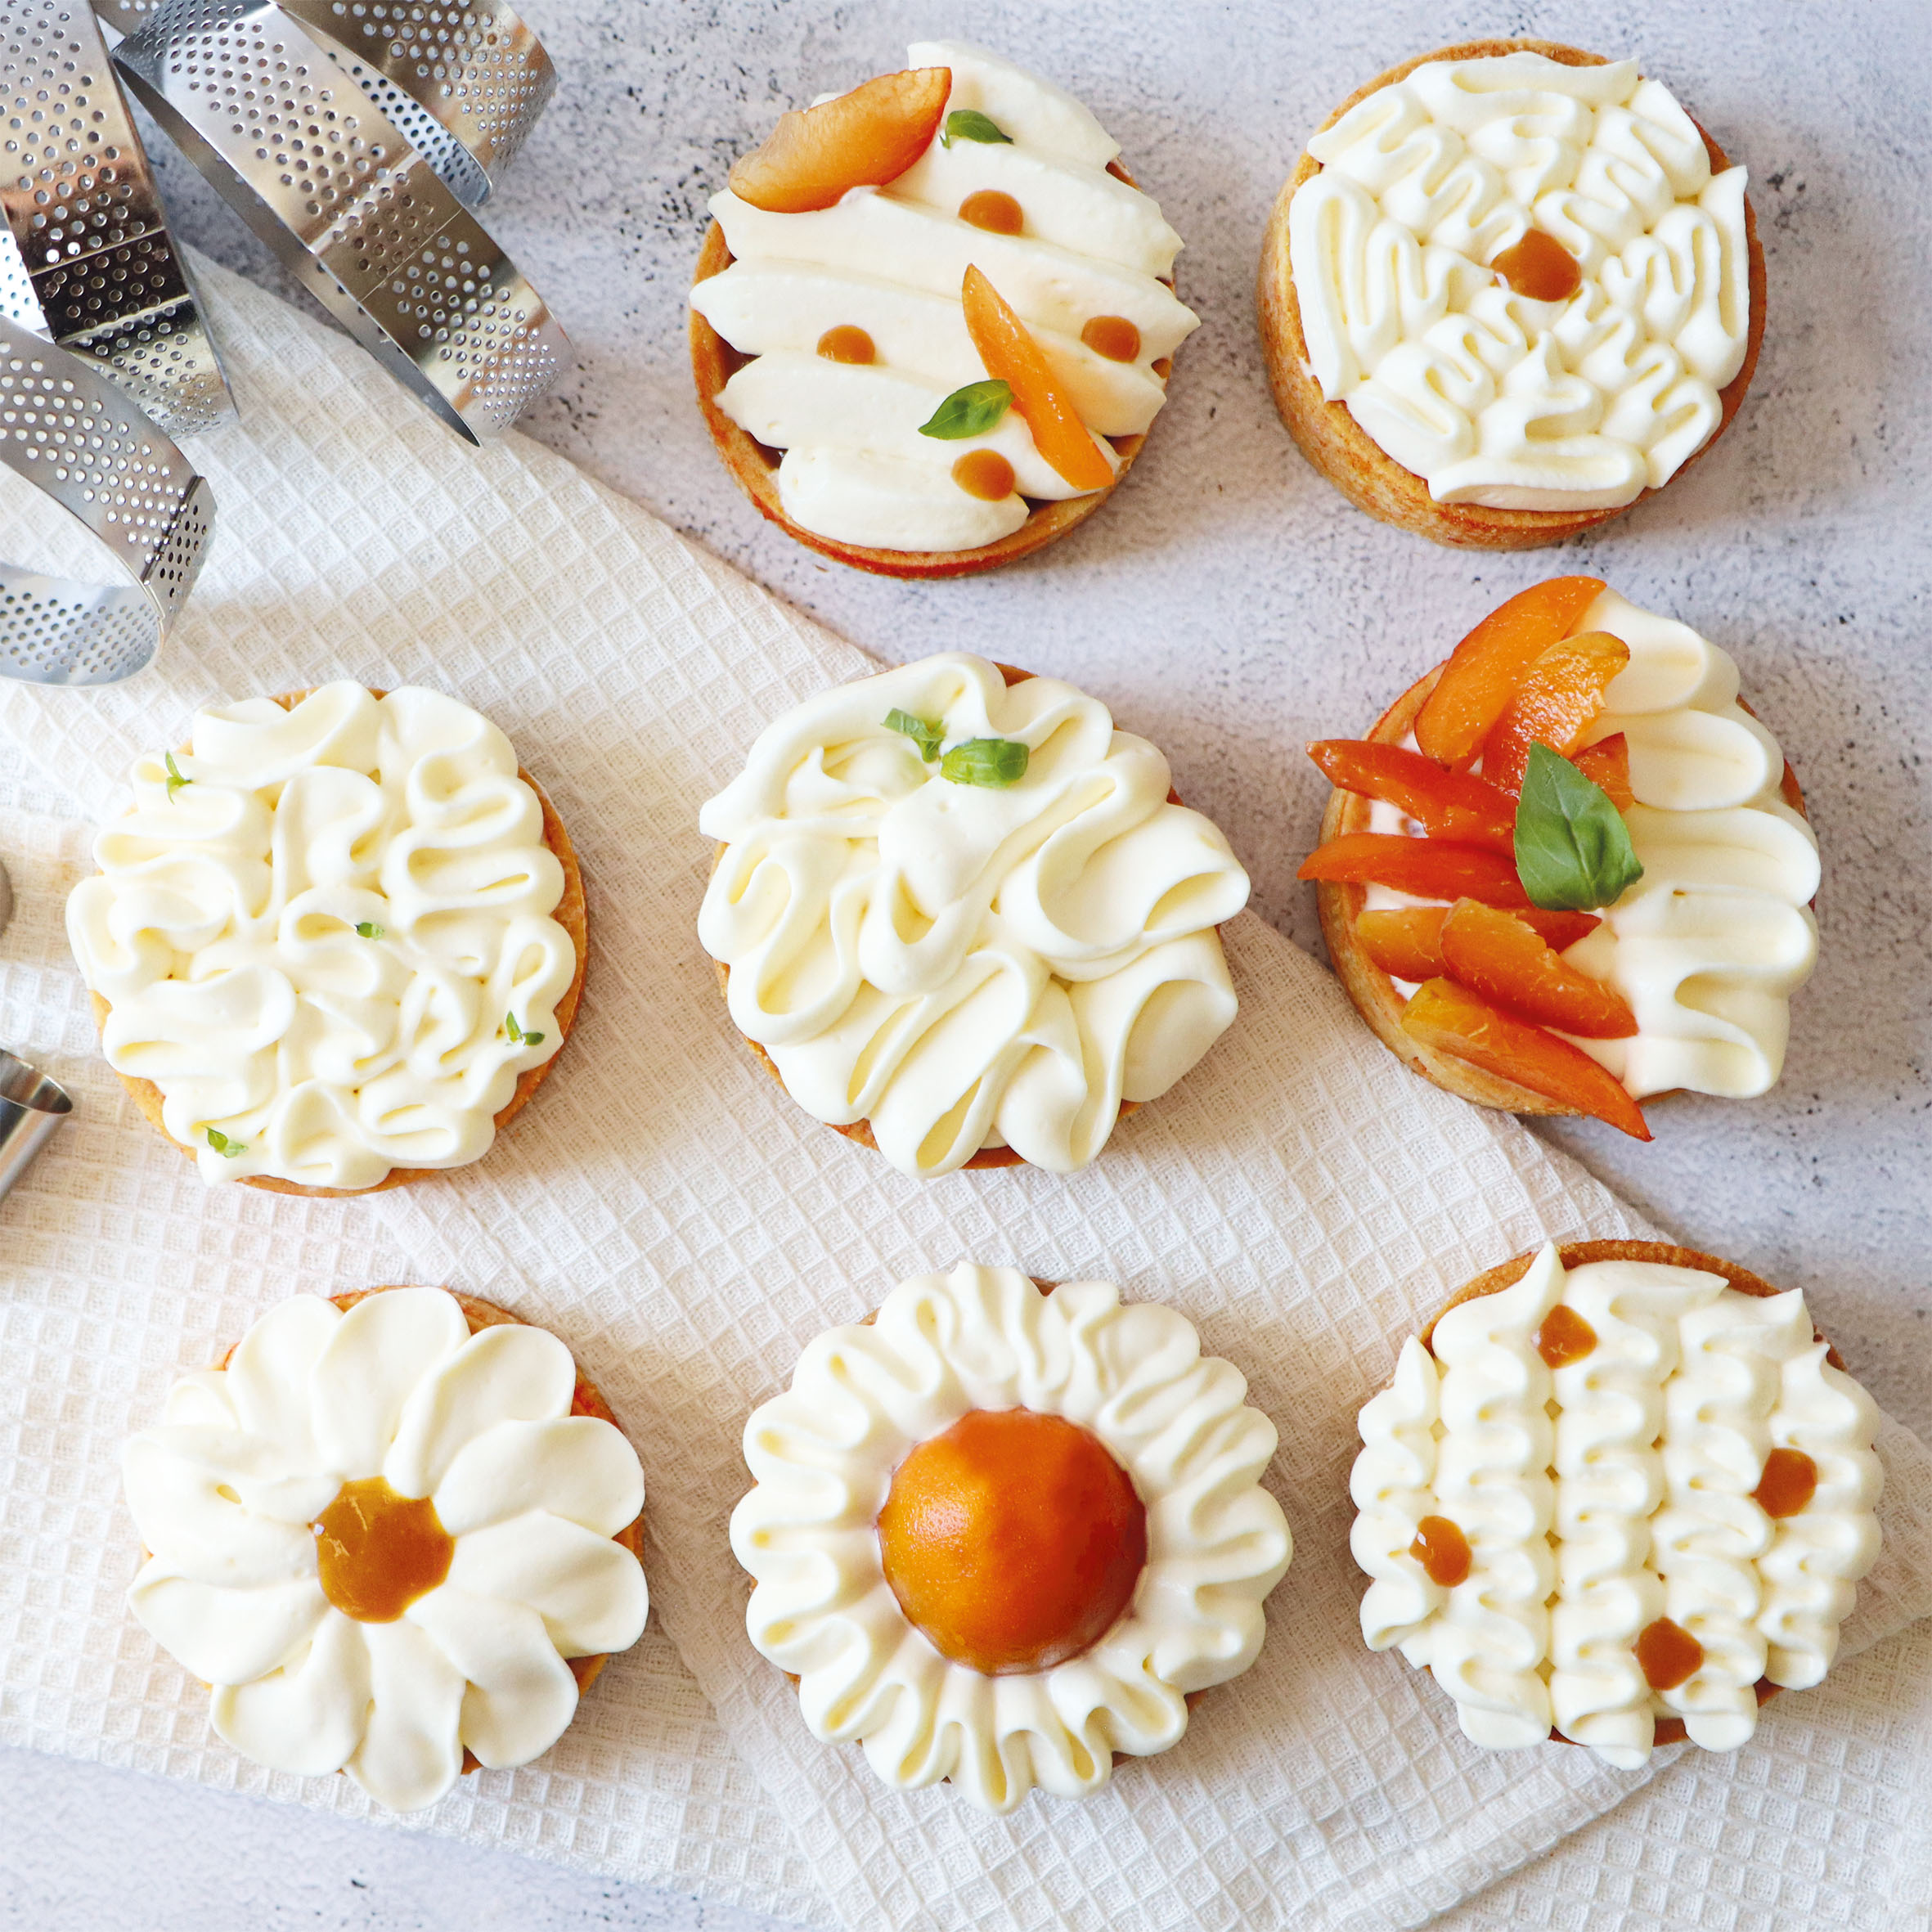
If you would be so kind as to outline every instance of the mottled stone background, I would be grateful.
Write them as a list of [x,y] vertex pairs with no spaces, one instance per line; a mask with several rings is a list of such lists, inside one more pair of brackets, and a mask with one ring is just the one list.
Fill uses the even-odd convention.
[[[1721,642],[1800,774],[1825,855],[1821,970],[1797,1001],[1784,1084],[1758,1103],[1668,1102],[1646,1148],[1589,1122],[1549,1133],[1677,1236],[1800,1287],[1855,1369],[1894,1414],[1932,1434],[1932,1080],[1928,1079],[1928,954],[1932,951],[1932,645],[1926,638],[1932,398],[1932,26],[1924,0],[1705,0],[1536,5],[956,0],[950,7],[896,0],[528,0],[528,12],[562,70],[560,93],[485,218],[553,303],[578,346],[580,366],[524,427],[798,605],[885,658],[961,645],[1080,681],[1170,753],[1181,791],[1224,825],[1254,876],[1259,909],[1301,944],[1319,949],[1312,894],[1293,874],[1314,836],[1324,789],[1299,749],[1312,736],[1353,734],[1503,596],[1556,570],[1588,571]],[[1453,38],[1526,34],[1641,58],[1749,170],[1769,270],[1768,332],[1753,391],[1723,444],[1658,501],[1561,552],[1491,559],[1438,550],[1362,518],[1305,466],[1273,413],[1256,340],[1251,287],[1262,224],[1305,136],[1334,103],[1389,64]],[[905,586],[829,565],[759,519],[724,475],[695,412],[684,348],[684,299],[709,195],[780,110],[898,64],[909,38],[949,32],[983,41],[1072,88],[1093,106],[1184,237],[1179,286],[1204,321],[1179,358],[1170,401],[1127,486],[1086,528],[1029,564],[959,586]],[[530,1862],[44,1758],[0,1753],[0,1925],[260,1932],[266,1928],[753,1928],[745,1915]],[[1661,1914],[1562,1852],[1454,1916],[1458,1925],[1808,1925],[1743,1881]],[[267,285],[286,286],[269,255],[157,137],[153,142],[178,233]]]

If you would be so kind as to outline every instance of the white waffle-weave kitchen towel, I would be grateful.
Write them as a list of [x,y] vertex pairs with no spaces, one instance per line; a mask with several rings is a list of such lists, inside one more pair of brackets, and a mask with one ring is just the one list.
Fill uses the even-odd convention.
[[[694,816],[774,711],[868,663],[545,452],[516,439],[477,455],[414,414],[353,348],[228,276],[209,277],[245,420],[196,445],[221,504],[216,550],[186,622],[153,672],[100,694],[0,688],[0,731],[95,815],[111,809],[134,754],[176,740],[196,703],[351,676],[444,687],[498,719],[569,824],[590,883],[593,959],[580,1027],[542,1096],[478,1168],[357,1202],[305,1202],[203,1184],[115,1095],[56,933],[59,887],[84,866],[84,832],[19,814],[0,824],[9,851],[29,847],[22,919],[0,944],[6,1036],[77,1083],[87,1110],[4,1210],[5,1514],[0,1556],[0,1736],[350,1809],[365,1807],[344,1780],[287,1780],[240,1765],[205,1732],[203,1696],[123,1615],[119,1597],[137,1561],[115,1474],[119,1444],[181,1368],[200,1364],[282,1294],[395,1278],[438,1279],[507,1303],[564,1335],[630,1428],[646,1466],[654,1603],[718,1719],[712,1723],[668,1647],[652,1641],[611,1669],[558,1749],[523,1772],[481,1774],[416,1822],[802,1916],[874,1928],[1415,1925],[1512,1869],[1642,1784],[1578,1750],[1476,1753],[1426,1680],[1359,1645],[1344,1490],[1358,1404],[1386,1377],[1398,1341],[1461,1279],[1546,1236],[1643,1232],[1634,1215],[1523,1130],[1414,1081],[1371,1039],[1324,973],[1251,916],[1229,933],[1242,1018],[1211,1059],[1072,1180],[1024,1169],[916,1186],[798,1111],[735,1041],[692,927],[709,855]],[[1035,1799],[1008,1820],[982,1818],[941,1790],[905,1799],[875,1786],[859,1754],[812,1742],[788,1685],[749,1650],[725,1521],[746,1482],[737,1447],[744,1413],[783,1383],[810,1335],[871,1308],[901,1276],[968,1256],[1055,1277],[1100,1274],[1186,1310],[1282,1429],[1274,1485],[1298,1539],[1257,1668],[1204,1703],[1185,1742],[1081,1807]],[[1887,1555],[1863,1588],[1848,1650],[1932,1611],[1932,1461],[1907,1431],[1888,1431]],[[1783,1713],[1774,1705],[1752,1754],[1775,1751]]]

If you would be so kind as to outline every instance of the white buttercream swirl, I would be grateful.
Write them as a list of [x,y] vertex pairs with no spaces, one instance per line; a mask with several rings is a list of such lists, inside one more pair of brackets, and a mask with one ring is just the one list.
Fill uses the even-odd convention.
[[[1794,1687],[1820,1682],[1836,1649],[1838,1628],[1878,1549],[1876,1409],[1858,1384],[1826,1363],[1800,1293],[1751,1297],[1705,1271],[1622,1260],[1564,1269],[1550,1244],[1512,1287],[1453,1307],[1435,1326],[1432,1355],[1413,1338],[1404,1345],[1393,1385],[1364,1407],[1350,1491],[1359,1511],[1350,1544],[1372,1582],[1361,1606],[1364,1641],[1429,1669],[1457,1701],[1462,1728],[1476,1741],[1504,1747],[1534,1743],[1555,1730],[1626,1769],[1648,1759],[1659,1717],[1681,1716],[1691,1740],[1713,1750],[1735,1749],[1755,1732],[1759,1678]],[[1666,1615],[1700,1643],[1703,1662],[1681,1686],[1653,1692],[1636,1657],[1642,1631]],[[1754,1498],[1773,1446],[1801,1449],[1817,1466],[1817,1489],[1804,1509],[1774,1521]],[[1467,1579],[1446,1589],[1431,1582],[1410,1546],[1422,1516],[1443,1515],[1464,1531],[1473,1559]],[[1537,1328],[1560,1305],[1589,1323],[1596,1345],[1551,1373],[1534,1344]]]
[[[950,1779],[975,1805],[1006,1813],[1035,1786],[1065,1797],[1090,1795],[1110,1778],[1114,1754],[1149,1755],[1177,1743],[1188,1724],[1187,1695],[1233,1678],[1254,1662],[1265,1633],[1261,1602],[1287,1570],[1293,1543],[1278,1504],[1258,1480],[1278,1443],[1274,1425],[1244,1401],[1246,1381],[1229,1362],[1202,1355],[1194,1327],[1173,1309],[1121,1302],[1117,1286],[1097,1280],[1066,1283],[1045,1296],[1018,1271],[964,1265],[901,1283],[870,1323],[829,1329],[806,1346],[789,1391],[756,1409],[745,1427],[745,1457],[756,1483],[731,1517],[732,1549],[756,1582],[746,1616],[751,1641],[769,1660],[798,1677],[805,1721],[826,1742],[858,1741],[882,1781],[905,1790]],[[876,1525],[896,1469],[912,1449],[972,1411],[1021,1409],[1061,1417],[1090,1431],[1126,1471],[1146,1511],[1148,1557],[1128,1610],[1088,1651],[1044,1671],[991,1678],[946,1659],[907,1620],[885,1576]]]
[[[1297,189],[1289,209],[1291,263],[1313,377],[1391,458],[1426,481],[1435,500],[1532,511],[1620,506],[1668,481],[1719,427],[1722,390],[1743,366],[1750,318],[1743,168],[1713,177],[1702,137],[1670,92],[1629,61],[1573,67],[1521,50],[1501,56],[1427,63],[1367,97],[1308,144],[1321,169]],[[1566,301],[1543,302],[1516,294],[1489,266],[1533,227],[1555,239],[1578,261],[1582,285]]]
[[[760,735],[743,774],[701,810],[700,829],[726,845],[708,884],[698,929],[707,951],[729,968],[729,1010],[741,1031],[766,1050],[793,1096],[820,1120],[838,1126],[868,1120],[880,1150],[902,1171],[923,1178],[951,1172],[984,1147],[1004,1145],[1056,1172],[1083,1166],[1108,1140],[1123,1102],[1155,1099],[1192,1067],[1233,1020],[1236,1001],[1215,928],[1246,903],[1249,881],[1217,828],[1199,814],[1169,802],[1170,768],[1153,745],[1116,729],[1105,707],[1063,681],[1040,676],[1010,687],[986,659],[952,652],[831,690],[802,704]],[[1005,789],[953,783],[883,719],[894,708],[943,726],[946,744],[1000,737],[1031,748],[1025,777]]]
[[[1030,514],[1026,499],[1054,501],[1081,494],[1042,458],[1017,411],[984,436],[941,441],[917,434],[948,393],[987,375],[966,327],[959,294],[965,268],[977,263],[1027,325],[1112,467],[1118,460],[1103,438],[1144,433],[1165,399],[1165,380],[1154,369],[1198,323],[1165,283],[1180,242],[1151,199],[1106,171],[1118,147],[1080,102],[996,56],[961,42],[916,43],[908,52],[912,68],[950,68],[953,79],[946,112],[977,109],[1010,137],[1004,144],[936,137],[914,166],[883,189],[855,189],[831,209],[791,215],[760,211],[726,190],[710,202],[735,260],[692,290],[691,304],[734,348],[754,358],[734,374],[717,400],[725,414],[760,442],[785,452],[776,474],[781,503],[794,523],[838,541],[892,550],[945,551],[977,547],[1015,531]],[[982,447],[1006,457],[1016,473],[1013,492],[995,502],[968,495],[950,474],[959,456]],[[1004,192],[1021,206],[1027,225],[1018,236],[991,232],[959,220],[956,210],[970,194]],[[1139,354],[1125,363],[1099,356],[1080,339],[1085,323],[1097,316],[1123,316],[1139,330]],[[877,351],[872,364],[842,366],[815,353],[821,335],[839,326],[863,328]]]
[[[267,1175],[306,1185],[358,1190],[377,1184],[395,1167],[448,1169],[481,1157],[521,1073],[551,1058],[562,1041],[554,1009],[573,982],[577,962],[572,937],[550,916],[565,890],[562,864],[543,843],[542,809],[503,732],[469,707],[426,689],[399,689],[379,700],[360,685],[339,681],[287,709],[265,698],[198,712],[172,776],[162,753],[142,757],[133,769],[133,804],[96,838],[98,874],[76,887],[67,904],[67,933],[84,981],[112,1007],[102,1036],[110,1065],[160,1089],[166,1131],[195,1154],[204,1179]],[[224,1155],[208,1141],[211,1127],[239,1152]],[[510,1040],[505,1015],[531,1039]]]
[[[320,1297],[296,1296],[263,1315],[235,1349],[226,1367],[185,1377],[171,1391],[162,1425],[133,1436],[123,1453],[124,1488],[149,1557],[128,1593],[133,1614],[185,1668],[213,1687],[211,1714],[216,1732],[247,1757],[299,1776],[345,1771],[380,1803],[403,1810],[432,1804],[456,1782],[466,1748],[493,1769],[524,1764],[549,1748],[572,1721],[578,1695],[567,1658],[626,1650],[642,1633],[648,1597],[638,1561],[613,1538],[640,1513],[644,1485],[636,1453],[609,1422],[571,1414],[576,1373],[565,1346],[545,1331],[514,1323],[470,1332],[459,1303],[443,1289],[416,1287],[374,1293],[345,1314]],[[380,1476],[402,1497],[429,1498],[455,1547],[446,1579],[388,1623],[352,1619],[324,1595],[314,1524],[345,1484]]]

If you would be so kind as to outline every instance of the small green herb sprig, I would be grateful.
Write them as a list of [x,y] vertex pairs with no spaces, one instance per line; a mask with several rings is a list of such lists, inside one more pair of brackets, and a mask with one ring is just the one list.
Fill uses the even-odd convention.
[[179,789],[195,782],[179,772],[172,752],[164,754],[164,762],[168,775],[165,781],[168,802],[171,805],[176,802],[176,795]]
[[207,1143],[212,1149],[227,1158],[235,1158],[245,1154],[249,1151],[247,1144],[232,1139],[217,1128],[209,1126],[204,1130]]
[[1515,820],[1514,853],[1519,878],[1532,904],[1544,910],[1589,910],[1609,905],[1643,874],[1621,814],[1606,793],[1567,759],[1540,741],[1531,745]]
[[919,434],[940,440],[961,440],[985,434],[996,426],[1013,404],[1013,392],[1005,380],[986,378],[958,389],[943,399],[928,421],[919,427]]
[[506,1013],[504,1022],[504,1029],[511,1044],[520,1046],[536,1046],[542,1044],[546,1036],[541,1031],[528,1031],[520,1027],[514,1013]]
[[367,940],[379,941],[384,937],[386,928],[376,922],[366,920],[356,923],[353,929],[357,936]]
[[977,143],[1012,145],[1012,138],[988,116],[977,110],[956,110],[946,117],[941,137],[941,146],[949,150],[954,140],[961,139]]
[[952,783],[1006,789],[1024,776],[1031,757],[1028,746],[1018,741],[991,738],[967,740],[942,752],[944,723],[925,720],[894,707],[883,721],[886,727],[913,739],[923,762],[939,762],[941,777]]

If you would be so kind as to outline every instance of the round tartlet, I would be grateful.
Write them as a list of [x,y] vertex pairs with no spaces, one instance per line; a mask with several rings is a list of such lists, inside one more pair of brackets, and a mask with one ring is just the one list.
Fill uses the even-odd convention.
[[[1318,880],[1316,888],[1322,931],[1333,968],[1352,1003],[1380,1040],[1411,1068],[1432,1083],[1477,1104],[1525,1115],[1575,1117],[1591,1109],[1531,1088],[1421,1040],[1402,1023],[1413,991],[1375,963],[1364,941],[1360,923],[1373,889],[1363,882]],[[1741,698],[1732,699],[1753,736],[1768,748],[1756,806],[1761,811],[1775,798],[1811,849],[1796,855],[1801,872],[1784,901],[1804,933],[1792,935],[1804,958],[1794,982],[1801,984],[1815,955],[1816,931],[1808,905],[1817,889],[1816,840],[1809,833],[1803,793],[1789,762]],[[1571,635],[1605,628],[1642,653],[1647,640],[1695,642],[1734,694],[1737,667],[1724,653],[1673,620],[1658,619],[1605,590],[1568,627]],[[1330,795],[1320,825],[1321,844],[1386,827],[1393,816],[1411,832],[1421,828],[1368,795],[1337,785]],[[1418,717],[1449,667],[1446,661],[1429,671],[1393,703],[1365,735],[1368,744],[1414,747]],[[1607,708],[1590,729],[1597,743],[1633,721],[1618,711],[1619,685],[1614,681],[1606,693]],[[1781,1067],[1783,1038],[1779,1033],[1764,1085],[1748,1083],[1740,1094],[1764,1090]],[[1692,1081],[1671,1080],[1665,1085],[1648,1087],[1639,1099],[1659,1098],[1692,1087]],[[1602,956],[1591,957],[1588,940],[1569,959],[1587,959],[1593,977],[1606,977]],[[1624,896],[1629,901],[1644,890],[1641,879]]]
[[1036,1786],[1059,1796],[1090,1796],[1108,1781],[1117,1755],[1149,1756],[1179,1741],[1194,1695],[1237,1676],[1255,1660],[1265,1633],[1262,1601],[1287,1569],[1293,1543],[1278,1504],[1260,1482],[1277,1440],[1232,1364],[1201,1355],[1195,1329],[1172,1309],[1121,1303],[1118,1287],[1097,1280],[1045,1287],[1013,1269],[964,1265],[903,1283],[866,1323],[827,1330],[806,1347],[789,1391],[753,1411],[744,1437],[754,1486],[733,1512],[732,1548],[755,1582],[746,1621],[754,1647],[797,1682],[806,1725],[825,1742],[858,1741],[882,1781],[910,1790],[949,1780],[982,1809],[1009,1812]]
[[[1182,1077],[1232,1021],[1236,1006],[1218,929],[1246,901],[1247,878],[1212,824],[1181,805],[1163,758],[1150,744],[1115,731],[1103,707],[1066,684],[963,654],[946,654],[825,692],[767,729],[754,746],[747,772],[704,808],[700,827],[721,836],[699,928],[735,1022],[758,1059],[815,1117],[918,1177],[1036,1162],[1064,1171],[1097,1155],[1116,1121]],[[919,919],[948,918],[969,892],[987,902],[955,933],[956,957],[919,965],[912,947],[892,967],[905,979],[894,1008],[867,974],[847,970],[843,1000],[826,999],[809,1032],[758,999],[742,1010],[734,994],[736,971],[774,972],[774,955],[805,951],[794,926],[771,924],[776,881],[803,865],[798,891],[808,900],[825,890],[822,868],[838,844],[843,884],[851,885],[856,852],[878,887],[885,879],[879,835],[894,814],[903,841],[921,788],[910,740],[883,725],[887,714],[912,712],[945,724],[955,740],[1013,730],[1058,748],[1054,771],[1031,762],[1017,786],[995,790],[923,777],[950,793],[928,828],[940,837],[1032,783],[1049,811],[1068,783],[1060,765],[1107,772],[1100,798],[1009,860],[991,889],[976,877],[958,885],[951,906],[912,900]],[[919,1099],[915,1063],[931,1036],[958,1035],[951,1023],[969,1000],[953,995],[977,959],[995,955],[1044,976],[1027,1013],[993,1018],[1014,1036],[941,1109]],[[1190,892],[1204,909],[1157,928],[1126,919],[1110,955],[1057,925],[1036,891],[1028,932],[990,909],[1009,881],[1037,873],[1056,838],[1075,860],[1063,894],[1092,874],[1117,900],[1126,889],[1145,914],[1171,891]],[[1048,1004],[1049,1034],[1071,1067],[1072,1034],[1079,1036],[1081,1103],[1033,1108],[1026,1153],[996,1124],[1019,1076],[1018,1035]],[[842,771],[890,747],[889,766],[846,792],[869,816],[867,829],[844,811],[794,830],[785,809],[790,777],[832,758]],[[1098,992],[1152,976],[1127,1027],[1076,1018],[1063,968]],[[1166,881],[1160,894],[1125,885],[1108,857],[1138,838],[1148,878]],[[883,1060],[842,1033],[862,1002],[875,1014],[869,1040],[891,1049]],[[850,1067],[784,1064],[789,1049],[824,1043]],[[977,839],[968,824],[959,839],[989,863],[1013,842],[1007,834]],[[1096,853],[1080,848],[1083,823],[1092,811],[1113,814]],[[942,1063],[935,1078],[947,1094],[965,1075]],[[882,1145],[878,1120],[890,1108],[897,1119]],[[1129,1064],[1139,1067],[1144,1090],[1127,1092]],[[850,937],[823,941],[836,959],[850,947]],[[959,1106],[943,1148],[931,1143]],[[788,919],[798,901],[787,882],[782,902]],[[1105,1118],[1079,1125],[1093,1099]],[[769,863],[774,875],[761,896],[759,875]],[[1026,689],[1025,708],[1009,701]]]
[[[1298,188],[1320,172],[1321,164],[1305,152],[1276,201],[1263,245],[1257,285],[1257,307],[1265,357],[1276,403],[1284,424],[1312,466],[1365,514],[1445,546],[1500,550],[1528,549],[1557,542],[1596,527],[1658,492],[1649,486],[1623,505],[1573,509],[1514,509],[1436,500],[1424,479],[1393,458],[1358,424],[1342,400],[1328,401],[1313,371],[1290,258],[1290,205]],[[1527,52],[1571,68],[1608,65],[1606,57],[1561,44],[1531,38],[1493,38],[1454,43],[1393,66],[1344,101],[1322,124],[1325,133],[1365,99],[1428,63],[1482,60]],[[1743,203],[1750,310],[1743,362],[1718,393],[1721,418],[1704,441],[1680,463],[1663,488],[1710,449],[1736,416],[1755,373],[1764,327],[1767,273],[1749,199]],[[1715,176],[1732,164],[1707,131],[1693,121]]]
[[245,1756],[303,1776],[342,1770],[392,1808],[414,1809],[443,1796],[461,1772],[527,1764],[557,1741],[610,1656],[637,1641],[649,1607],[642,1566],[642,1472],[607,1403],[557,1338],[492,1303],[439,1288],[391,1286],[286,1301],[264,1314],[214,1368],[183,1377],[169,1393],[162,1424],[132,1437],[124,1453],[124,1481],[146,1558],[128,1595],[134,1615],[181,1664],[213,1687],[214,1728]]
[[[541,814],[541,846],[558,861],[563,874],[563,895],[548,915],[568,935],[575,955],[574,973],[554,1006],[557,1045],[549,1056],[520,1072],[510,1098],[492,1116],[493,1135],[523,1109],[551,1069],[573,1028],[582,995],[589,955],[587,905],[581,868],[568,833],[544,789],[519,763],[515,775],[534,795]],[[235,1177],[245,1184],[276,1193],[318,1198],[342,1198],[389,1189],[452,1170],[448,1168],[398,1167],[368,1187],[344,1188],[305,1184],[273,1175],[244,1174]],[[146,1118],[188,1157],[199,1159],[198,1152],[170,1134],[163,1117],[166,1096],[155,1081],[115,1068],[116,1075]],[[104,1035],[114,1007],[107,999],[90,986],[90,1002],[97,1025]],[[319,689],[273,695],[270,701],[291,712]],[[379,702],[389,695],[386,690],[366,686],[370,696]],[[176,748],[179,756],[192,756],[192,744]]]
[[1392,1386],[1364,1407],[1350,1492],[1358,1510],[1350,1547],[1372,1584],[1361,1607],[1364,1639],[1376,1651],[1395,1647],[1451,1692],[1465,1735],[1494,1749],[1552,1741],[1585,1744],[1620,1768],[1641,1765],[1654,1746],[1691,1740],[1710,1750],[1735,1750],[1754,1733],[1758,1708],[1777,1691],[1821,1683],[1836,1651],[1839,1627],[1879,1548],[1877,1409],[1813,1324],[1799,1292],[1781,1292],[1736,1264],[1668,1243],[1617,1240],[1548,1245],[1476,1276],[1403,1349]]
[[[690,317],[689,340],[698,401],[711,438],[728,472],[761,514],[799,542],[837,561],[870,573],[905,578],[941,579],[982,573],[1024,558],[1066,534],[1098,511],[1124,478],[1145,443],[1146,431],[1105,437],[1118,462],[1112,482],[1103,488],[1058,501],[1029,499],[1030,512],[1022,525],[991,541],[963,549],[895,549],[847,541],[808,528],[788,513],[781,500],[777,474],[782,452],[760,441],[726,413],[717,400],[730,379],[753,357],[736,350],[694,305]],[[735,260],[721,223],[714,219],[708,228],[693,273],[693,289],[728,270]],[[920,60],[937,63],[949,49],[977,61],[989,58],[959,43],[934,43],[913,49]],[[1106,162],[1105,173],[1131,189],[1140,186],[1117,158]],[[1156,358],[1148,366],[1164,386],[1171,372],[1172,354]],[[1172,291],[1175,281],[1170,272],[1157,278]]]

